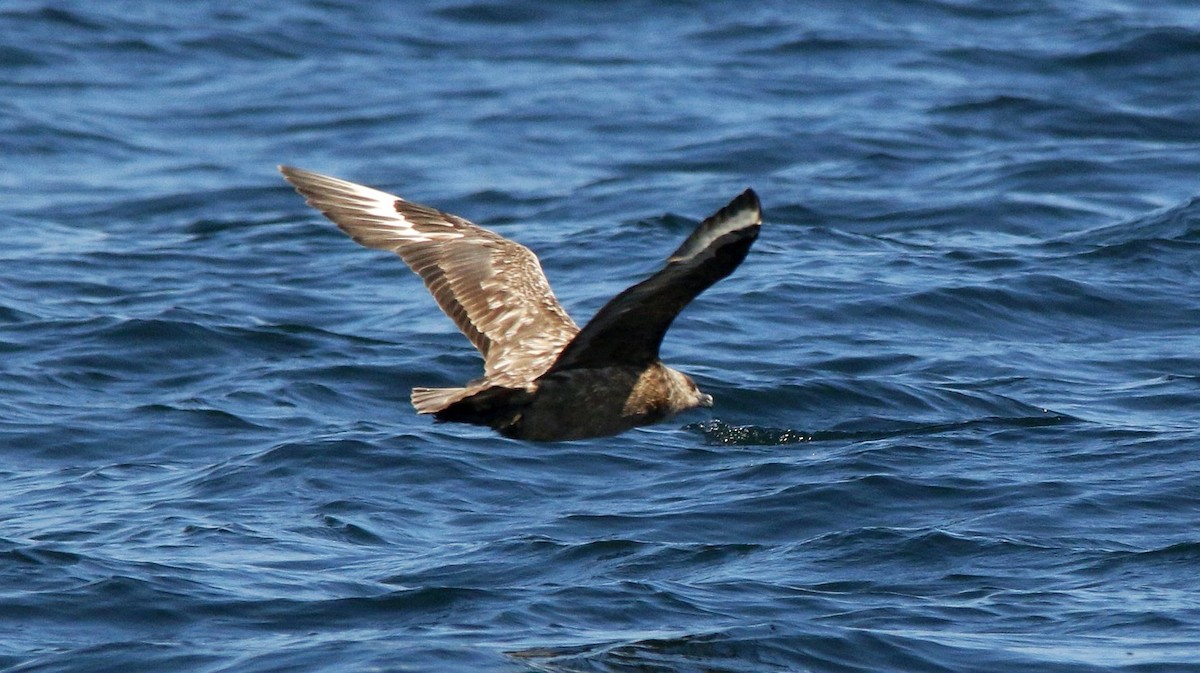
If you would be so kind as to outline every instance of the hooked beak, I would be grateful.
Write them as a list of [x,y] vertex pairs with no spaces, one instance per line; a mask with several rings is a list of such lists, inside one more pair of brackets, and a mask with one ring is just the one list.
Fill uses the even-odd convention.
[[699,406],[707,408],[711,408],[714,404],[714,400],[713,396],[709,394],[701,393],[699,402]]

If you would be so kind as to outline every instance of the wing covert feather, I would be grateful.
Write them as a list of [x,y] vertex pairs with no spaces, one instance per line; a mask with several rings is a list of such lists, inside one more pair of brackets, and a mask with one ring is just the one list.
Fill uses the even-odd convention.
[[535,255],[525,247],[461,218],[363,185],[283,165],[279,170],[304,198],[362,246],[395,252],[420,276],[438,304],[485,358],[485,377],[512,384],[525,384],[545,371],[579,330],[555,297]]

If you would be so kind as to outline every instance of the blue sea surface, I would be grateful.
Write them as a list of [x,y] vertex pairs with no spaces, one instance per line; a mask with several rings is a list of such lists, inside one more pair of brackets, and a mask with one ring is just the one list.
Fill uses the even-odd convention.
[[[0,10],[0,671],[259,672],[275,671],[520,672],[1143,672],[1200,671],[1200,4],[1188,1],[985,0],[494,2],[4,0]],[[664,358],[716,397],[716,407],[612,438],[549,444],[512,441],[473,425],[435,424],[408,404],[412,386],[456,386],[482,373],[480,359],[397,257],[359,247],[304,203],[275,172],[280,162],[336,175],[457,213],[535,249],[561,301],[581,324],[611,296],[655,270],[697,222],[748,186],[762,196],[766,223],[745,264],[682,313],[663,345]]]

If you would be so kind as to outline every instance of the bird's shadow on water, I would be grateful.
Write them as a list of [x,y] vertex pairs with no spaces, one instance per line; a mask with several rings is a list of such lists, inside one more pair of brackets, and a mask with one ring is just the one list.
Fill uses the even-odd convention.
[[961,431],[1043,427],[1077,422],[1076,417],[1045,410],[1041,415],[1013,417],[991,416],[958,421],[930,423],[874,419],[863,421],[863,429],[814,430],[810,431],[793,428],[755,425],[733,425],[719,419],[686,424],[683,429],[702,436],[706,444],[716,446],[765,446],[827,441],[869,441],[909,436],[930,435]]

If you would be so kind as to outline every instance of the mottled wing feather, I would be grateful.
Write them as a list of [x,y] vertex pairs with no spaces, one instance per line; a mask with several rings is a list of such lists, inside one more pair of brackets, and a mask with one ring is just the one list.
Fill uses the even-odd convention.
[[535,255],[525,247],[455,216],[364,186],[296,168],[280,166],[282,174],[312,206],[323,213],[362,246],[395,252],[422,278],[437,303],[484,356],[486,377],[504,385],[524,385],[545,371],[579,330],[555,297]]
[[746,190],[718,212],[703,221],[669,258],[665,267],[645,280],[627,289],[608,302],[566,347],[548,372],[619,365],[645,366],[657,360],[662,339],[676,316],[697,296],[719,280],[729,275],[743,260],[757,236],[761,223],[761,208],[757,197],[752,190]]

